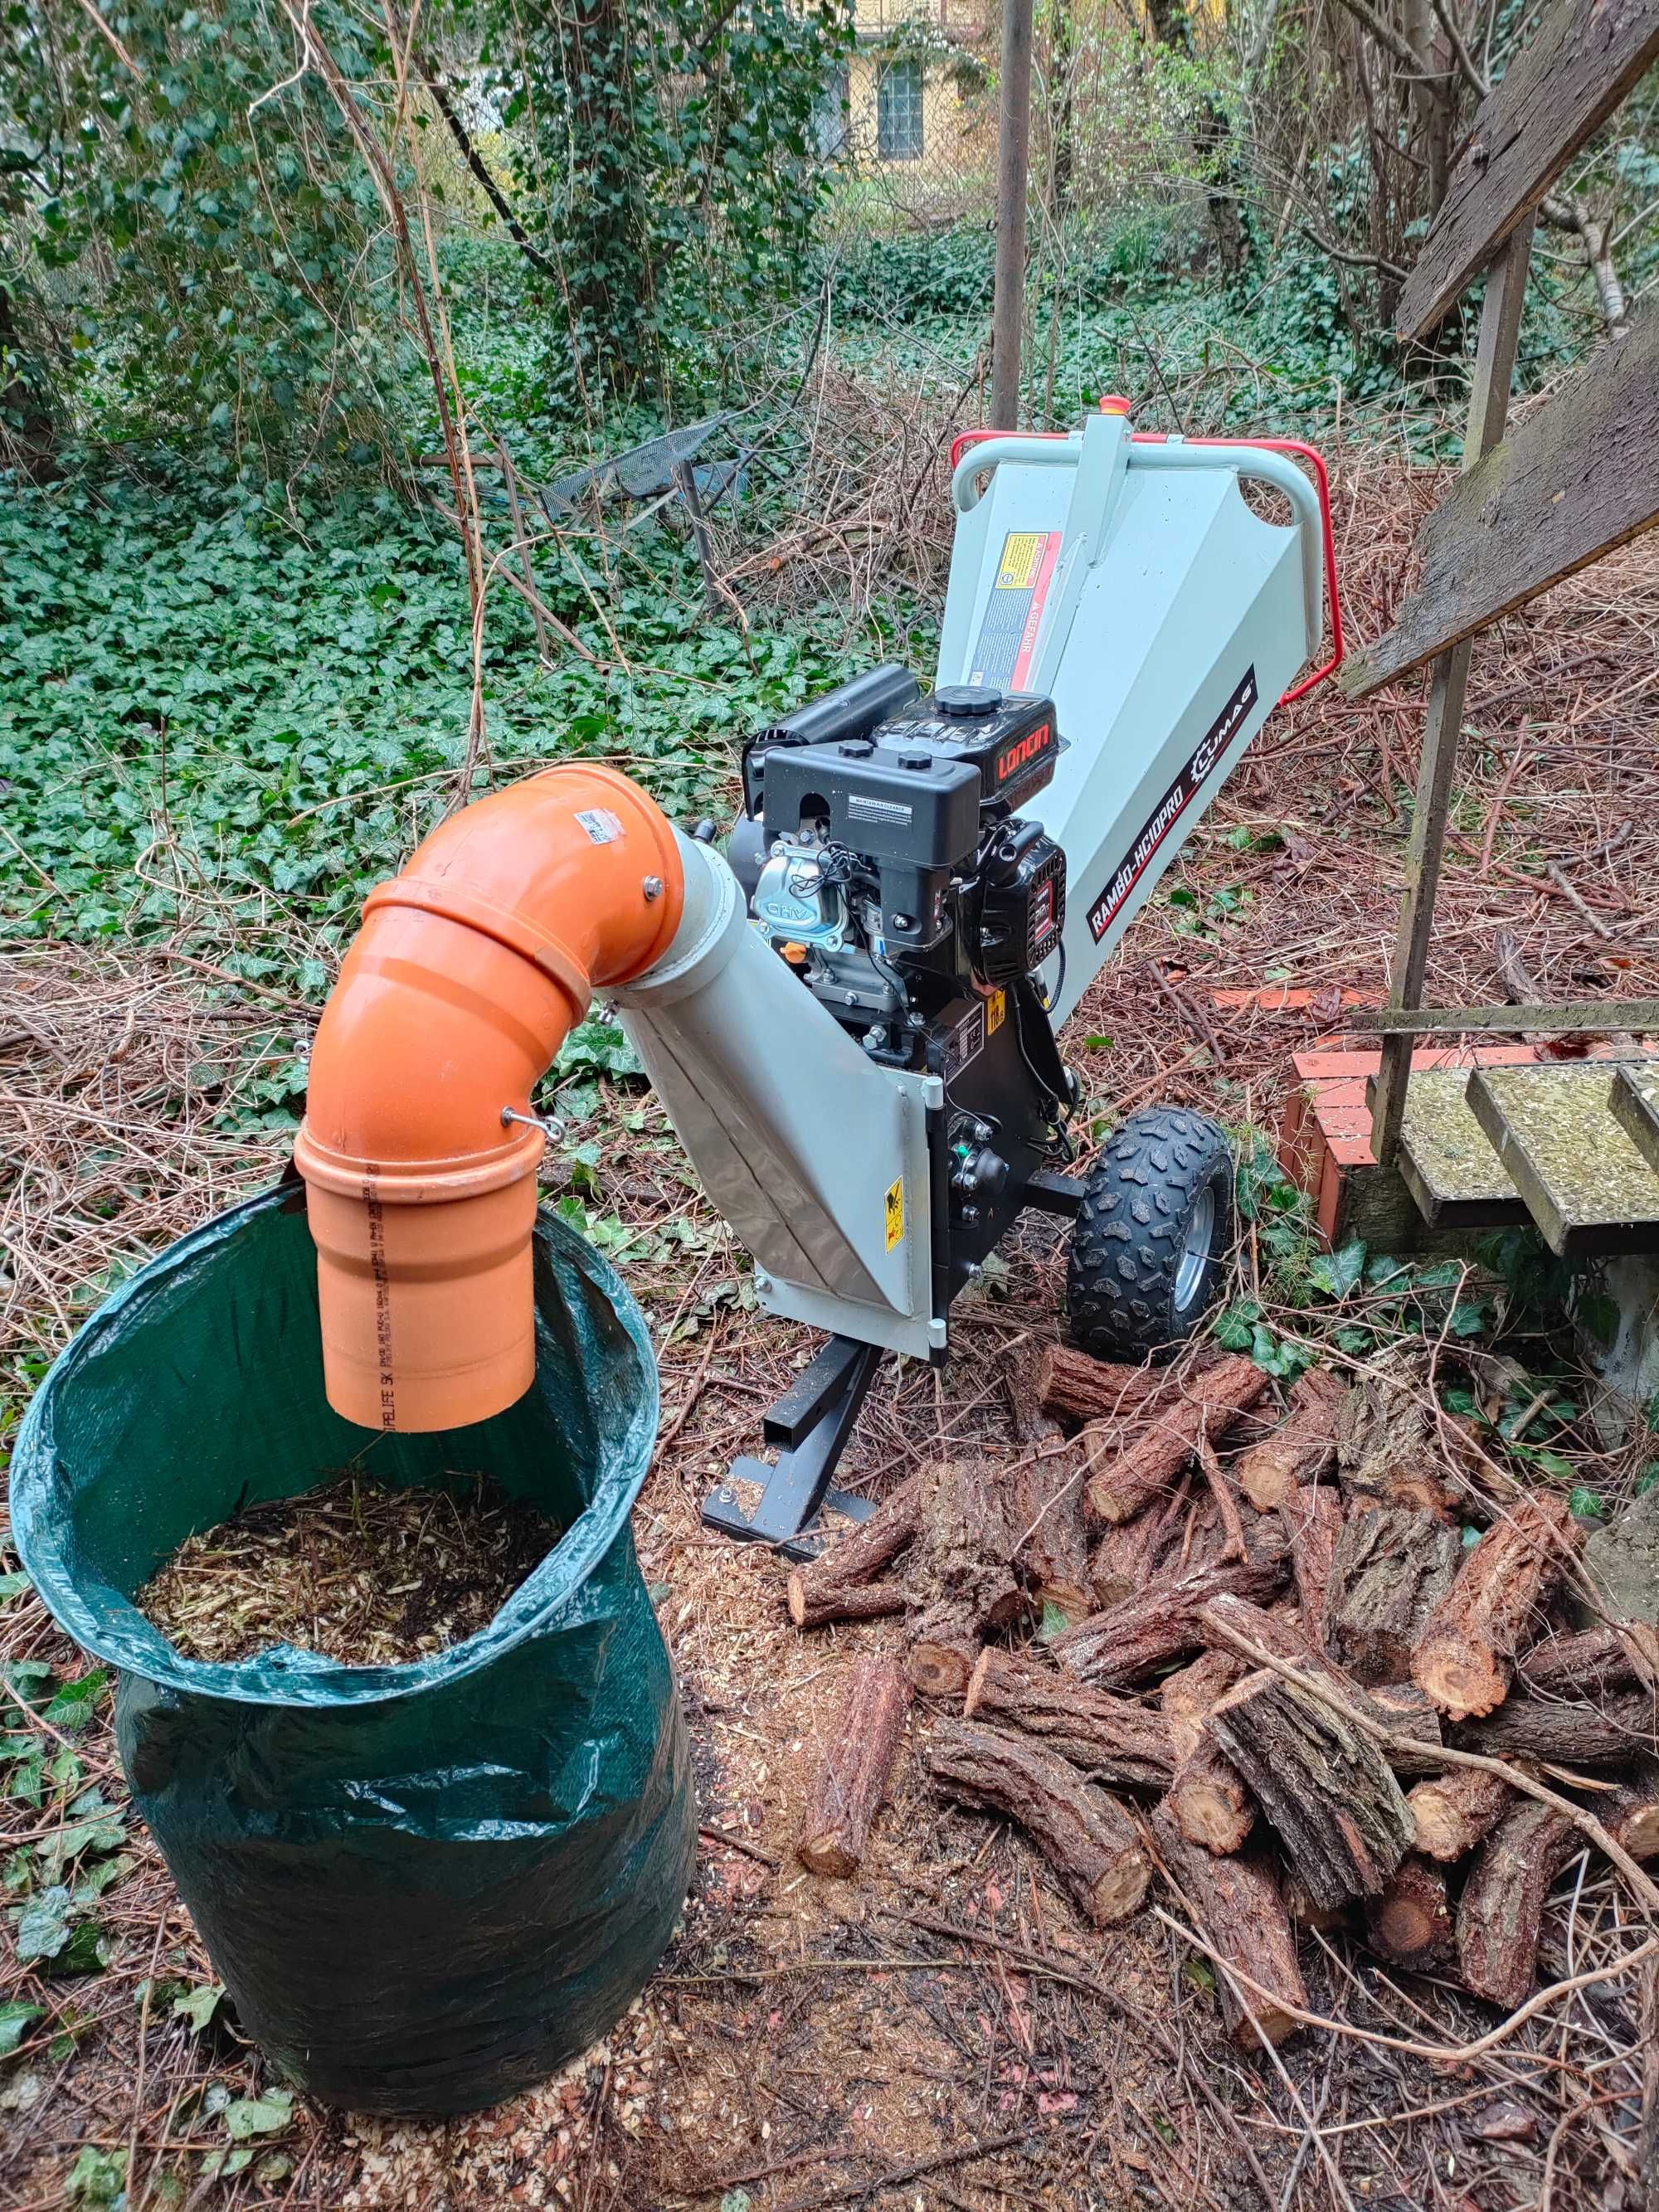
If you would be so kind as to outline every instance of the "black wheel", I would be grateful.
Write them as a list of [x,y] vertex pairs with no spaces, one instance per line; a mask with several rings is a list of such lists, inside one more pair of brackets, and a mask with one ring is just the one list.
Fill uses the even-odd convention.
[[1123,1359],[1169,1357],[1193,1335],[1218,1286],[1233,1235],[1233,1159],[1226,1137],[1214,1121],[1186,1109],[1153,1106],[1132,1115],[1113,1133],[1085,1182],[1084,1200],[1073,1232],[1068,1267],[1069,1328],[1073,1342],[1096,1358]]

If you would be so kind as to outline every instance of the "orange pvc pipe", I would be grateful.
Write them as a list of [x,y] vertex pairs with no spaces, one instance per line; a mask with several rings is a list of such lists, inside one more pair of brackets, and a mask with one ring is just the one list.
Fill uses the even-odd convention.
[[670,946],[681,917],[684,881],[673,830],[653,799],[629,779],[601,765],[558,766],[464,808],[424,841],[401,876],[374,890],[319,1027],[310,1064],[307,1114],[295,1147],[317,1249],[325,1389],[334,1410],[365,1427],[415,1431],[455,1429],[503,1411],[529,1388],[535,1373],[531,1243],[543,1133],[502,1120],[504,1109],[528,1115],[531,1092],[599,988],[617,985],[647,970]]

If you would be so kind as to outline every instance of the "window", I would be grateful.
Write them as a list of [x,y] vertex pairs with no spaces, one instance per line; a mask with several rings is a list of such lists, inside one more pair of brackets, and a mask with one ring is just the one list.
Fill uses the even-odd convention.
[[811,129],[818,159],[826,164],[843,161],[848,150],[848,70],[844,65],[829,70],[813,108]]
[[919,59],[896,59],[880,70],[876,87],[878,154],[882,160],[919,160],[923,151],[923,68]]

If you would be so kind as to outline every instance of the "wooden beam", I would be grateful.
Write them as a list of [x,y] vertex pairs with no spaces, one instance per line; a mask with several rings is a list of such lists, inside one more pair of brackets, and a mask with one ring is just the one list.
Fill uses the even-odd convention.
[[1345,694],[1358,698],[1423,664],[1659,522],[1659,313],[1645,308],[1622,342],[1608,342],[1553,399],[1532,415],[1456,483],[1419,530],[1419,582],[1398,609],[1394,629],[1349,659],[1340,676]]
[[[1405,883],[1392,971],[1391,1005],[1408,1009],[1421,1006],[1471,648],[1461,642],[1434,660],[1405,870]],[[1505,424],[1528,275],[1532,227],[1529,218],[1517,228],[1492,264],[1483,307],[1462,457],[1465,471],[1500,442]],[[1385,1037],[1373,1099],[1372,1151],[1381,1167],[1391,1168],[1398,1148],[1412,1057],[1410,1038],[1403,1035]]]
[[1470,1007],[1390,1007],[1348,1010],[1347,1026],[1357,1031],[1373,1031],[1394,1037],[1488,1031],[1519,1035],[1659,1033],[1659,1000],[1578,1001],[1554,1006],[1481,1006]]
[[1591,137],[1659,54],[1659,0],[1558,0],[1553,13],[1477,111],[1467,147],[1399,299],[1395,328],[1405,341],[1419,337],[1439,321],[1520,222],[1531,216],[1577,151]]

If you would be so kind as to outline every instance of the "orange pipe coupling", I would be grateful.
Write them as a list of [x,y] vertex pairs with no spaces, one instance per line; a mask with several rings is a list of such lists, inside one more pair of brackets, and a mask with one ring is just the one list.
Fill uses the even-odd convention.
[[464,808],[424,840],[401,875],[373,890],[317,1032],[310,1066],[307,1114],[295,1146],[317,1252],[326,1396],[337,1413],[366,1427],[415,1431],[457,1428],[503,1411],[532,1385],[535,1358],[532,1247],[543,1131],[514,1122],[598,988],[618,985],[647,970],[671,945],[682,914],[684,878],[672,824],[644,791],[615,770],[586,764],[556,767]]

